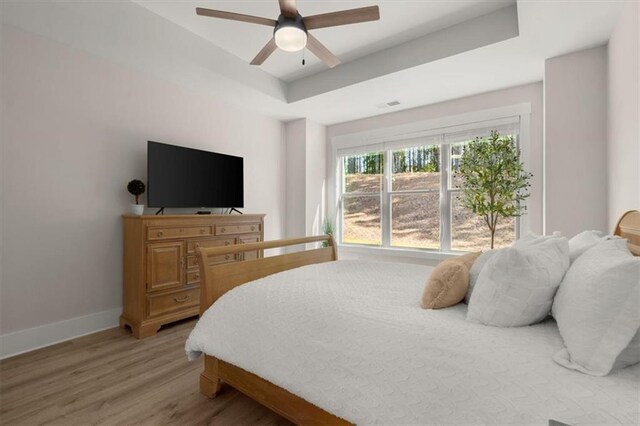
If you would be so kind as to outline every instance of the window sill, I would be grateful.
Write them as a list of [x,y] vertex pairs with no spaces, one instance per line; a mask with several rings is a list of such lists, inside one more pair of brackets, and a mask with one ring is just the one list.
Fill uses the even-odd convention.
[[339,253],[352,254],[358,254],[378,256],[400,257],[404,258],[417,259],[432,261],[440,261],[452,258],[466,254],[465,252],[449,252],[423,249],[399,248],[393,248],[369,246],[345,244],[338,244],[337,246]]

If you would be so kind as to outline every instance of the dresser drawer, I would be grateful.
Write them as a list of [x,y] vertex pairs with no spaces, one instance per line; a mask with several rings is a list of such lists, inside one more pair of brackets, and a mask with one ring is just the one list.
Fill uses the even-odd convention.
[[147,297],[148,313],[149,317],[156,317],[191,308],[199,305],[199,301],[200,291],[199,287],[195,287],[189,289],[158,295],[150,295]]
[[[228,254],[219,256],[209,257],[209,266],[214,265],[222,263],[231,262],[237,260],[237,253]],[[187,256],[187,269],[195,268],[199,268],[199,263],[198,259],[195,255]]]
[[191,271],[187,273],[187,285],[189,285],[199,283],[200,279],[200,274],[199,270],[194,270],[196,271]]
[[261,232],[261,227],[260,223],[245,223],[241,224],[233,224],[215,225],[215,236],[224,235],[240,234],[251,233]]
[[173,227],[149,227],[147,230],[147,240],[153,240],[172,239],[181,238],[189,238],[203,236],[208,236],[212,235],[212,226],[208,226]]
[[237,244],[235,238],[219,238],[217,239],[202,240],[192,241],[187,241],[187,253],[191,254],[195,253],[196,249],[200,247],[204,248],[226,246]]
[[[244,244],[255,243],[260,242],[260,235],[244,235],[239,238],[240,244]],[[255,250],[253,251],[249,251],[243,252],[243,260],[254,260],[260,258],[260,250]]]

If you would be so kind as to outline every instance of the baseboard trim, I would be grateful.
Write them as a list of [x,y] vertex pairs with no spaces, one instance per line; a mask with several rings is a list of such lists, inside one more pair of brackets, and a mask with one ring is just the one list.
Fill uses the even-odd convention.
[[38,349],[75,338],[118,326],[119,322],[119,316],[122,312],[122,308],[116,308],[111,310],[103,311],[87,315],[27,329],[5,334],[0,336],[0,359],[3,359]]

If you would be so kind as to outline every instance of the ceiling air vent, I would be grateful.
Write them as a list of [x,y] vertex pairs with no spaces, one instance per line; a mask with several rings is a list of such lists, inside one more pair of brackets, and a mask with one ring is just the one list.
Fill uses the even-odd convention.
[[396,100],[392,101],[376,105],[377,108],[382,109],[396,106],[400,104],[400,102]]

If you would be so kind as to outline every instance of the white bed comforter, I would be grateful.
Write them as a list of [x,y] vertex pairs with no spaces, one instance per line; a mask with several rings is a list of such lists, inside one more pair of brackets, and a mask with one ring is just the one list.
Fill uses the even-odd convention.
[[551,320],[530,327],[496,328],[465,321],[466,304],[443,310],[422,310],[419,305],[421,291],[431,268],[417,265],[355,261],[338,261],[294,269],[241,286],[223,295],[201,318],[185,344],[191,360],[203,352],[238,366],[263,378],[346,420],[359,424],[547,424],[549,418],[572,424],[639,424],[640,366],[631,367],[604,377],[594,377],[560,367],[551,357],[562,345],[555,321]]

